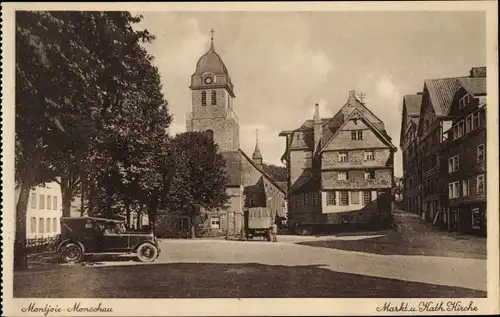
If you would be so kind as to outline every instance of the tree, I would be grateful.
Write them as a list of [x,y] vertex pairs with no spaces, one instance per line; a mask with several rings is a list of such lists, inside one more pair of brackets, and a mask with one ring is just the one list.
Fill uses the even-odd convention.
[[202,209],[227,208],[229,197],[226,191],[226,187],[228,180],[225,169],[225,160],[218,151],[218,146],[207,136],[201,132],[187,132],[176,135],[172,140],[170,144],[170,149],[172,153],[173,165],[175,168],[168,192],[166,193],[164,203],[168,210],[173,211],[179,210],[187,211],[191,221],[191,235],[195,238],[195,232],[196,220],[200,215]]
[[272,177],[274,181],[281,182],[286,182],[287,178],[286,173],[286,168],[282,166],[278,166],[271,164],[263,164],[263,168],[265,173],[266,173]]
[[[152,58],[139,43],[143,41],[150,41],[154,38],[146,31],[133,31],[131,24],[140,21],[141,17],[133,17],[129,12],[81,12],[71,11],[49,12],[16,12],[16,181],[20,193],[16,208],[16,241],[15,264],[19,269],[27,266],[24,252],[26,237],[26,211],[30,189],[37,184],[53,180],[60,181],[63,200],[63,214],[68,215],[73,194],[85,174],[90,188],[105,175],[111,175],[113,170],[119,174],[118,183],[151,167],[144,162],[150,162],[155,148],[163,148],[162,139],[171,120],[166,108],[166,102],[161,92],[161,85],[158,71],[152,64]],[[142,160],[142,169],[134,170],[135,164],[120,164],[127,161],[126,156],[141,153],[135,161]]]

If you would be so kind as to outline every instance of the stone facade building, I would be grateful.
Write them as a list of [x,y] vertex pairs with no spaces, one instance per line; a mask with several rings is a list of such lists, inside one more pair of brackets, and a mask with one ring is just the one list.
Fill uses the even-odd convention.
[[[245,211],[251,207],[268,207],[274,216],[284,216],[285,210],[285,191],[263,169],[263,158],[257,141],[254,152],[251,159],[240,147],[240,129],[239,120],[234,108],[234,86],[226,66],[215,50],[213,40],[208,51],[198,59],[195,71],[191,77],[192,111],[187,114],[186,131],[203,131],[210,135],[217,144],[226,162],[226,170],[229,180],[226,190],[230,197],[229,209],[203,210],[202,218],[196,229],[198,236],[241,236],[245,228]],[[180,211],[177,215],[166,220],[168,229],[164,236],[178,236],[189,229],[189,218]]]
[[396,149],[387,133],[383,122],[355,97],[355,92],[351,91],[345,105],[331,118],[320,118],[318,105],[316,105],[313,119],[305,121],[303,125],[294,130],[282,131],[279,135],[286,138],[286,150],[282,158],[286,163],[288,178],[288,217],[291,226],[300,231],[305,232],[330,229],[334,227],[375,223],[390,218],[392,198],[391,192],[394,176],[393,159]]
[[453,118],[450,115],[451,106],[457,91],[461,89],[463,84],[472,78],[480,76],[479,68],[473,68],[470,73],[470,76],[425,80],[423,90],[418,129],[419,147],[421,166],[421,189],[420,193],[422,206],[422,217],[427,219],[433,223],[444,228],[450,227],[449,211],[448,184],[448,155],[445,150],[448,137],[447,131],[451,128]]
[[449,207],[448,211],[449,229],[457,232],[486,234],[486,96],[486,68],[477,68],[471,71],[471,77],[458,79],[461,87],[455,92],[449,113],[452,125],[444,146],[447,157],[447,174]]
[[417,136],[421,103],[422,99],[422,93],[414,95],[405,95],[403,98],[402,120],[400,140],[400,148],[402,152],[403,174],[403,203],[406,211],[418,214],[420,214],[421,207],[420,186],[420,163],[419,140]]

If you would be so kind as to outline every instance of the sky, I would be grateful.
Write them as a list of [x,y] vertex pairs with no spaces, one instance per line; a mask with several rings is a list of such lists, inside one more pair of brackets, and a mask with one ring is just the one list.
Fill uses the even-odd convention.
[[[190,77],[194,71],[198,60],[210,47],[210,29],[214,29],[214,45],[227,67],[235,88],[234,108],[240,120],[240,141],[242,150],[251,155],[255,146],[255,129],[259,130],[259,145],[265,162],[282,166],[280,159],[285,149],[285,139],[278,136],[280,131],[298,128],[307,119],[312,119],[314,103],[319,103],[321,117],[331,117],[346,103],[350,89],[364,94],[367,107],[383,121],[395,146],[399,147],[402,103],[403,95],[421,92],[424,79],[465,76],[473,66],[486,66],[486,18],[484,12],[414,12],[216,12],[139,12],[145,18],[135,27],[145,28],[157,37],[153,43],[145,46],[154,57],[162,78],[163,90],[173,117],[171,133],[185,132],[186,113],[191,111]],[[398,148],[395,159],[395,176],[402,176],[401,153]]]

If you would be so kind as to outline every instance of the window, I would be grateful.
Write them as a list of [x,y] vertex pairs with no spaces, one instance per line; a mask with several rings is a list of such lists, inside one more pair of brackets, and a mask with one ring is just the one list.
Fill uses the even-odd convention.
[[300,207],[301,207],[302,203],[302,198],[300,194],[296,196],[295,197],[296,201],[295,204],[297,208]]
[[30,220],[30,232],[32,233],[36,233],[36,219],[35,217],[31,217]]
[[362,140],[363,138],[363,131],[361,130],[353,130],[355,131],[351,131],[351,139],[354,140]]
[[58,232],[57,221],[57,219],[55,218],[52,219],[53,223],[53,230],[54,232]]
[[484,161],[484,144],[480,144],[482,145],[477,146],[477,162],[479,163]]
[[472,115],[472,130],[479,128],[480,122],[480,114],[481,113],[477,112],[473,114]]
[[216,92],[217,91],[213,90],[211,92],[211,105],[216,105],[217,103],[217,99]]
[[479,196],[480,195],[484,194],[484,175],[478,175],[477,177],[476,192]]
[[51,229],[51,220],[52,219],[48,218],[46,220],[46,231],[47,233],[51,233],[52,232]]
[[371,191],[364,191],[363,194],[363,201],[364,205],[367,205],[371,203],[372,199],[372,195]]
[[201,100],[202,106],[206,106],[207,102],[207,100],[206,91],[202,91],[201,94]]
[[472,124],[473,114],[466,116],[466,119],[465,124],[466,122],[465,129],[466,133],[467,133],[473,130],[472,128]]
[[360,192],[358,191],[352,191],[351,194],[351,204],[360,204]]
[[338,156],[339,161],[342,162],[347,162],[348,160],[348,153],[346,152],[340,152]]
[[304,193],[304,206],[309,206],[309,193]]
[[451,173],[457,171],[459,168],[459,156],[457,155],[448,159],[448,172]]
[[32,193],[31,196],[31,207],[32,209],[36,209],[36,199],[37,195],[36,193]]
[[348,173],[346,172],[338,172],[338,180],[348,180]]
[[462,193],[463,197],[469,196],[470,191],[469,186],[469,180],[463,180],[462,183]]
[[371,170],[373,171],[365,171],[364,174],[364,179],[375,179],[375,171]]
[[336,201],[336,192],[334,191],[328,191],[327,193],[326,191],[327,199],[327,206],[332,206],[337,204]]
[[44,232],[45,227],[44,220],[43,218],[39,218],[39,233],[43,234]]
[[42,209],[42,211],[45,207],[45,196],[42,194],[40,194],[39,197],[39,209]]
[[313,206],[317,206],[319,203],[319,193],[317,192],[313,192]]
[[469,104],[470,98],[468,94],[467,94],[459,100],[459,107],[460,109],[464,108]]
[[308,169],[312,168],[312,152],[307,151],[307,152],[304,153],[304,168]]
[[47,195],[47,210],[51,210],[52,209],[51,205],[52,201],[52,197],[51,195]]
[[213,229],[220,229],[220,218],[218,217],[211,217],[210,220],[210,227]]
[[449,198],[451,199],[460,197],[459,196],[459,182],[452,182],[454,183],[449,183]]
[[341,206],[345,206],[349,204],[349,199],[348,192],[346,191],[340,191],[339,194],[340,198],[339,196],[340,204]]
[[[372,150],[368,150],[370,151],[365,151],[364,155],[365,159],[365,160],[369,161],[374,160],[374,151]],[[411,153],[412,148],[410,146],[409,150],[410,148],[410,155]]]

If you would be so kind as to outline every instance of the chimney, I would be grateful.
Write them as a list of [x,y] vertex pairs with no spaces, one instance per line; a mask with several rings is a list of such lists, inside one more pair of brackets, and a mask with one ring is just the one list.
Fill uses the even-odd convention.
[[471,68],[470,73],[470,77],[478,78],[479,77],[486,77],[486,66],[481,66],[483,67],[475,67]]
[[322,121],[320,117],[319,110],[319,104],[317,103],[315,104],[314,119],[314,153],[316,153],[320,145],[320,142],[322,138]]
[[349,93],[349,97],[356,97],[355,90],[350,90]]

